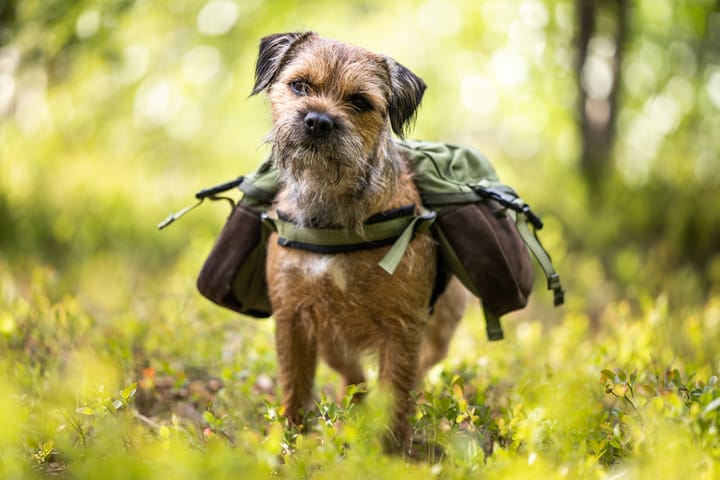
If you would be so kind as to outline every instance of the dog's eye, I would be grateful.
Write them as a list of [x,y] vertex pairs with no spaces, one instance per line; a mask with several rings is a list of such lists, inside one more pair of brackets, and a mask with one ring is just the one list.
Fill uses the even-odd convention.
[[290,88],[296,95],[301,96],[305,96],[309,94],[310,89],[309,85],[306,81],[302,80],[294,80],[289,83]]
[[364,96],[360,94],[355,94],[348,97],[347,101],[352,108],[356,111],[360,113],[365,112],[372,110],[372,106],[368,100]]

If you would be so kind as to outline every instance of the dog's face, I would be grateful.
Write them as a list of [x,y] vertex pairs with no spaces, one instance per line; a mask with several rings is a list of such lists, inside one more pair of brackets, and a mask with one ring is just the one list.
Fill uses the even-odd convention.
[[322,38],[312,32],[271,35],[262,40],[256,68],[256,76],[253,95],[267,89],[272,108],[273,130],[271,136],[275,158],[281,168],[297,180],[321,174],[327,183],[335,179],[337,183],[362,180],[375,161],[383,156],[377,153],[389,138],[391,129],[400,136],[412,118],[421,100],[425,87],[424,82],[407,69],[391,59],[354,46]]

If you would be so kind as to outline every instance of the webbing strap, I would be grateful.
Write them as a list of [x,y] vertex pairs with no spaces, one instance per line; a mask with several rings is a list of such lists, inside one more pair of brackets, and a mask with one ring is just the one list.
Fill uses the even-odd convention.
[[486,322],[486,328],[487,336],[489,341],[495,341],[502,340],[504,336],[499,317],[493,313],[483,304],[483,310]]
[[437,216],[435,212],[428,211],[418,215],[405,215],[376,222],[365,224],[361,232],[352,229],[340,228],[321,228],[301,227],[290,221],[264,214],[263,221],[279,234],[283,245],[314,251],[336,252],[353,250],[370,249],[392,242],[392,246],[380,262],[379,266],[392,275],[399,264],[414,234],[428,231]]
[[543,247],[536,235],[532,232],[528,226],[529,220],[523,215],[517,215],[516,220],[517,229],[523,240],[526,245],[538,262],[544,273],[547,281],[547,288],[554,291],[554,305],[558,306],[564,303],[564,292],[561,285],[559,275],[556,273],[549,255]]
[[378,265],[391,275],[393,274],[400,262],[411,240],[416,232],[426,232],[434,221],[436,217],[436,212],[431,212],[424,216],[414,216],[411,221],[404,229],[402,233],[397,239],[391,248]]

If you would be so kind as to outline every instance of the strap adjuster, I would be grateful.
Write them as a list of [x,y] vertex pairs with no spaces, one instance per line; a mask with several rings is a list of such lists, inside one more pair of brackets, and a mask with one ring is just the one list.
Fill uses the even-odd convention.
[[553,300],[554,306],[558,306],[564,304],[564,292],[561,285],[559,275],[556,273],[552,273],[548,278],[548,289],[553,290],[553,294],[554,296]]

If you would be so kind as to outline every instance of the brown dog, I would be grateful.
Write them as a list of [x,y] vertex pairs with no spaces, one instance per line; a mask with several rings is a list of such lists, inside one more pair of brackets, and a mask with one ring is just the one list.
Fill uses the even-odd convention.
[[[414,116],[426,87],[422,80],[392,59],[309,32],[271,35],[261,41],[253,95],[267,89],[272,111],[273,129],[269,138],[274,163],[280,173],[281,191],[276,199],[276,209],[301,227],[344,228],[362,232],[365,220],[378,213],[413,204],[419,209],[421,199],[411,179],[407,162],[392,140],[392,131],[401,136]],[[436,274],[436,248],[430,234],[415,234],[394,274],[389,274],[378,266],[389,246],[347,253],[323,254],[278,245],[276,234],[270,238],[268,249],[267,277],[276,326],[276,342],[285,417],[298,424],[305,410],[312,406],[314,376],[319,356],[342,375],[347,386],[366,381],[359,358],[364,351],[373,351],[379,354],[379,382],[387,387],[394,398],[390,432],[385,441],[388,451],[407,451],[412,436],[408,416],[412,411],[411,391],[428,368],[444,356],[456,325],[465,310],[465,290],[453,282],[435,305],[434,315],[430,316],[430,301]]]

